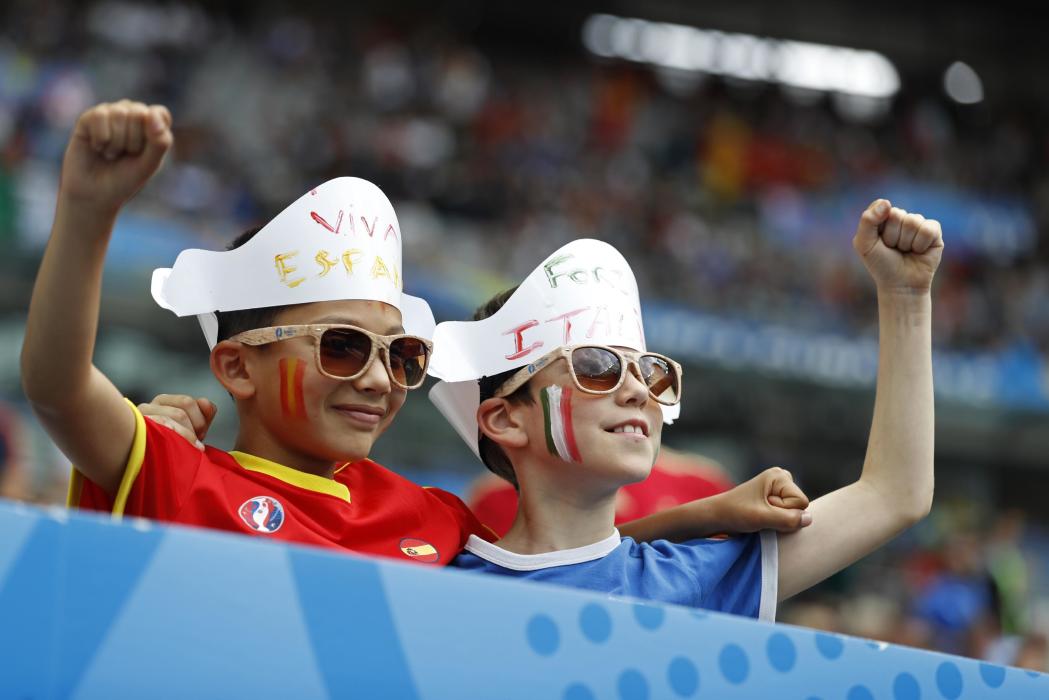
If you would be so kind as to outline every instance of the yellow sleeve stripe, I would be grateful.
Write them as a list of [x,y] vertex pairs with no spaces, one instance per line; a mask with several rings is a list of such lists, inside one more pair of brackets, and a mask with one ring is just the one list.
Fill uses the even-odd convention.
[[66,504],[68,509],[78,507],[83,486],[83,478],[79,472],[72,465]]
[[[112,519],[117,520],[122,519],[130,491],[143,465],[146,445],[146,432],[145,419],[134,404],[129,400],[124,398],[135,417],[136,426],[132,445],[124,473],[115,498],[112,511]],[[83,486],[83,476],[72,466],[69,490],[67,497],[67,507],[76,507],[79,503],[81,493]]]
[[132,446],[123,477],[118,489],[114,503],[113,512],[114,519],[122,518],[130,491],[143,465],[146,445],[146,432],[145,419],[134,404],[129,400],[125,399],[134,414],[136,422],[136,428]]

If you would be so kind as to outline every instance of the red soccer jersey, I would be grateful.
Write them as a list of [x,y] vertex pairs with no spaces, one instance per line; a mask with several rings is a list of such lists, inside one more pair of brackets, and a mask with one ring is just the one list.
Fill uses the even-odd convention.
[[68,504],[82,508],[145,517],[158,520],[439,565],[447,564],[458,554],[471,534],[492,540],[492,532],[481,525],[461,500],[444,490],[421,487],[369,460],[342,465],[333,480],[296,470],[255,456],[208,447],[202,453],[173,431],[145,418],[136,410],[136,434],[125,473],[115,499],[74,470]]

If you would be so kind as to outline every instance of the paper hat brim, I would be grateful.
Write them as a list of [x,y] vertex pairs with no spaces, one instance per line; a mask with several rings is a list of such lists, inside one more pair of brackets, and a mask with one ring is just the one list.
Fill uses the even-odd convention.
[[[402,323],[406,333],[432,339],[435,333],[436,321],[428,302],[421,298],[402,293],[399,306],[402,318]],[[195,314],[210,349],[217,345],[218,324],[217,315],[213,312]],[[170,268],[154,269],[151,289],[154,299],[160,306],[181,316],[192,315],[180,313],[165,303],[162,288],[164,279],[171,272]],[[371,299],[360,299],[367,301],[374,301]]]

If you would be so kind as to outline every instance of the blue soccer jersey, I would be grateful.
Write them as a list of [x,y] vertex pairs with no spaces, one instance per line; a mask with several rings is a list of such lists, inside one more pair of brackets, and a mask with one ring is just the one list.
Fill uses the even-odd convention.
[[453,566],[466,570],[552,583],[584,589],[736,614],[774,621],[777,601],[778,554],[776,532],[770,531],[721,539],[698,539],[676,544],[663,540],[648,543],[639,543],[614,531],[607,539],[584,547],[534,555],[515,554],[472,535],[463,552],[452,562]]

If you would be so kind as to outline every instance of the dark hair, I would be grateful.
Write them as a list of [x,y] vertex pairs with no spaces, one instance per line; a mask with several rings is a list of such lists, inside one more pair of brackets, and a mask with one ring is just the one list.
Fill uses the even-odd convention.
[[[519,490],[515,471],[504,451],[478,428],[478,445],[480,457],[488,469],[514,486],[515,490]],[[495,375],[482,377],[479,381],[480,402],[493,397],[497,390],[517,372],[519,368],[505,371]],[[497,294],[476,310],[472,317],[474,321],[483,320],[493,315],[501,308],[517,289],[517,285]],[[505,398],[512,403],[535,403],[529,391],[529,386],[527,382]]]
[[[278,313],[289,306],[285,305],[219,312],[215,311],[218,323],[217,341],[222,341],[244,331],[272,326]],[[240,234],[227,246],[226,250],[235,250],[253,238],[263,228],[259,226],[246,230]]]

